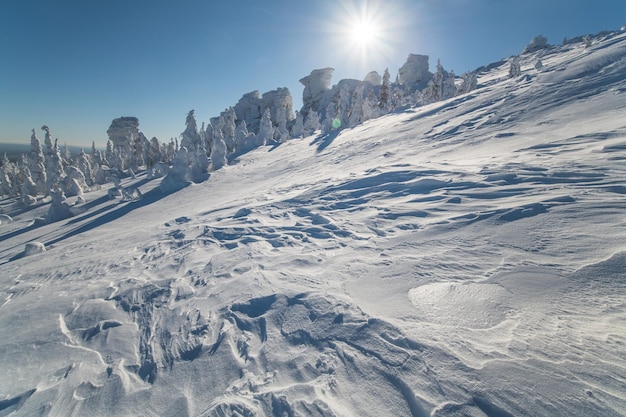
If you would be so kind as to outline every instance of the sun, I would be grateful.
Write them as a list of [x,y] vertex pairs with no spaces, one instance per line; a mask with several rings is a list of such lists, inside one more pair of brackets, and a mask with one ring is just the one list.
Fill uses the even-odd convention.
[[381,31],[379,26],[376,22],[359,18],[359,19],[352,23],[348,33],[353,44],[362,47],[372,47],[375,43],[379,41],[381,35]]

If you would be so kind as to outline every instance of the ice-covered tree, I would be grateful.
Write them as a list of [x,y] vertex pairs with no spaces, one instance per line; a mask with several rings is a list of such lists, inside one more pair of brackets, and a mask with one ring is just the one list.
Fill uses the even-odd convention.
[[289,138],[289,133],[286,124],[287,124],[286,113],[281,108],[277,115],[277,125],[274,131],[274,140],[280,143],[286,142]]
[[365,86],[361,85],[355,89],[352,95],[351,102],[351,106],[350,111],[348,117],[348,126],[353,127],[359,124],[364,120],[363,115],[364,98],[363,95]]
[[457,94],[464,94],[469,92],[477,88],[477,78],[476,73],[472,72],[466,72],[461,76],[462,82],[458,89]]
[[91,157],[87,154],[86,154],[82,148],[76,160],[76,166],[84,175],[85,182],[88,187],[92,187],[95,183],[94,179],[94,175]]
[[542,35],[538,35],[529,42],[524,51],[524,53],[530,53],[538,51],[538,50],[547,48],[548,44],[548,42],[547,38]]
[[390,74],[387,67],[383,76],[381,89],[380,90],[380,94],[379,101],[378,105],[382,112],[385,113],[389,111],[390,93]]
[[312,135],[317,131],[321,129],[320,119],[318,111],[310,110],[307,114],[304,120],[304,129],[305,135]]
[[223,113],[222,130],[223,138],[227,148],[228,153],[231,153],[235,151],[236,143],[235,145],[236,131],[236,121],[237,117],[233,107],[231,107]]
[[193,151],[197,150],[200,144],[200,136],[197,128],[197,124],[195,118],[195,110],[190,110],[187,115],[186,120],[186,128],[182,135],[180,146],[185,148],[189,151]]
[[259,131],[256,138],[257,142],[257,146],[264,146],[273,139],[274,135],[274,129],[272,123],[271,117],[271,113],[269,107],[265,109],[265,110],[261,119],[260,124]]
[[213,144],[210,157],[210,163],[209,170],[212,171],[218,170],[227,164],[227,148],[225,143],[222,137],[222,131],[214,132]]
[[520,76],[521,74],[521,66],[519,57],[515,57],[511,62],[510,64],[509,73],[509,78],[515,78]]
[[67,196],[82,196],[84,192],[88,188],[85,176],[81,170],[77,166],[71,165],[66,168],[66,175],[63,181],[63,190]]
[[22,188],[21,193],[22,201],[24,205],[29,206],[36,202],[36,197],[38,193],[37,184],[33,180],[29,169],[26,161],[22,161],[20,168],[20,181]]
[[47,193],[49,194],[54,188],[60,184],[65,174],[64,166],[57,140],[55,140],[46,168],[47,181],[46,184]]
[[6,152],[3,156],[0,167],[0,195],[4,195],[9,196],[14,195],[13,182],[13,178],[12,180],[14,169],[12,164],[7,157]]
[[304,120],[302,114],[298,111],[296,111],[295,114],[296,115],[294,123],[291,129],[290,136],[293,138],[302,138],[304,135]]
[[65,194],[60,188],[56,187],[55,189],[51,190],[51,195],[52,199],[46,218],[46,222],[50,223],[66,219],[72,216],[69,204],[67,203]]
[[46,171],[44,163],[45,160],[41,144],[36,134],[35,129],[32,129],[30,153],[28,155],[28,165],[32,179],[36,185],[38,194],[45,194],[46,190]]

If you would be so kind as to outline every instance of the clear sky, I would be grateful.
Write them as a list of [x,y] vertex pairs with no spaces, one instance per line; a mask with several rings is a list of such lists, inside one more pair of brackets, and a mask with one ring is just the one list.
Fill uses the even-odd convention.
[[443,67],[458,74],[521,52],[530,39],[541,33],[553,44],[561,43],[563,38],[619,28],[626,24],[626,0],[385,0],[54,0],[0,0],[0,142],[29,143],[30,129],[48,125],[61,144],[105,146],[110,120],[122,116],[138,116],[141,129],[149,139],[154,136],[165,142],[184,131],[185,114],[195,108],[198,124],[234,105],[243,94],[259,89],[260,93],[287,86],[294,99],[294,109],[300,108],[303,87],[298,80],[317,68],[334,67],[333,84],[344,78],[362,79],[371,69],[381,73],[388,67],[393,78],[410,53],[430,55],[431,71],[440,57]]

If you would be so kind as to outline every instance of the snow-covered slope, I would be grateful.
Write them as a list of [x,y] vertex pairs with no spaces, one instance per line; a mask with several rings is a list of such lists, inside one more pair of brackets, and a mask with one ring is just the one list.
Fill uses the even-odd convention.
[[[522,77],[509,80],[507,59],[480,73],[478,90],[450,100],[389,115],[340,132],[257,149],[211,175],[207,181],[165,196],[155,180],[127,180],[141,190],[143,199],[135,201],[108,200],[105,192],[87,194],[89,201],[72,209],[80,212],[71,219],[46,225],[32,219],[45,214],[46,206],[15,214],[13,223],[0,225],[0,416],[490,416],[625,416],[626,404],[626,34],[615,34],[594,40],[594,45],[572,44],[522,56]],[[47,251],[22,257],[26,242],[43,242]],[[539,57],[545,67],[540,73],[533,68]]]

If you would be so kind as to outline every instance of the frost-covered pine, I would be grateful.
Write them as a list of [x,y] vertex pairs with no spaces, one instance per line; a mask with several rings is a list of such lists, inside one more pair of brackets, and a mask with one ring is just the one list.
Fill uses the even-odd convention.
[[274,135],[274,129],[272,123],[271,117],[271,113],[269,107],[267,107],[264,112],[262,117],[260,123],[259,131],[256,138],[257,142],[257,146],[264,146],[273,139]]
[[108,166],[112,167],[111,162],[113,159],[114,150],[113,148],[113,144],[111,140],[108,140],[106,145],[105,152],[105,158]]
[[181,147],[176,154],[173,165],[165,177],[160,184],[160,188],[163,192],[168,193],[175,191],[186,186],[191,183],[190,161],[190,157],[189,153],[185,147]]
[[228,153],[232,153],[235,151],[236,125],[236,115],[233,107],[231,107],[223,113],[223,117],[222,132],[224,141],[227,147]]
[[521,74],[521,66],[519,57],[515,57],[511,62],[510,64],[509,73],[509,78],[516,78],[520,76]]
[[63,187],[64,191],[67,196],[82,196],[84,192],[88,188],[85,176],[81,170],[77,166],[71,165],[66,168],[66,176],[63,182]]
[[80,171],[84,174],[84,178],[87,186],[91,187],[95,184],[91,158],[89,155],[85,153],[83,149],[82,149],[76,160],[76,165]]
[[286,142],[289,138],[289,133],[286,125],[287,123],[286,114],[281,107],[277,115],[277,125],[274,132],[274,140],[280,143]]
[[379,101],[372,90],[369,90],[367,97],[363,100],[362,109],[362,117],[363,121],[369,120],[378,117],[380,113]]
[[230,156],[230,160],[231,159],[244,154],[248,152],[257,147],[256,135],[253,133],[248,131],[246,121],[242,120],[237,127],[235,139],[236,146],[235,144],[236,151]]
[[11,178],[11,174],[12,170],[11,163],[8,159],[5,152],[2,159],[0,169],[0,195],[10,196],[14,194],[13,186],[13,182]]
[[351,102],[351,106],[348,117],[348,127],[353,127],[363,122],[363,111],[364,99],[363,95],[365,86],[361,85],[355,89],[352,95]]
[[25,206],[31,205],[35,203],[38,192],[36,183],[32,180],[31,174],[26,162],[23,161],[20,168],[20,179],[22,189],[21,192],[22,200]]
[[57,140],[55,140],[46,168],[47,181],[46,183],[47,195],[56,187],[60,184],[65,174],[64,166]]
[[543,71],[543,67],[544,68],[542,61],[539,58],[535,64],[534,68],[539,72]]
[[317,131],[321,129],[320,118],[319,113],[313,110],[309,110],[304,120],[304,132],[307,137],[313,134]]
[[465,94],[477,88],[477,78],[476,73],[472,72],[466,72],[461,76],[462,82],[459,87],[457,94]]
[[295,116],[295,120],[293,125],[291,129],[290,136],[293,138],[302,138],[304,135],[304,120],[302,114],[298,111],[296,109]]
[[213,144],[210,157],[210,163],[209,170],[214,171],[219,169],[227,164],[227,148],[225,143],[223,139],[221,130],[216,130],[218,131],[214,131]]
[[538,51],[538,50],[547,48],[548,44],[548,42],[547,38],[542,35],[537,36],[531,40],[524,50],[524,53],[530,53]]
[[379,101],[378,105],[382,112],[386,114],[389,110],[390,96],[390,74],[387,67],[383,76],[381,89],[380,90],[380,94]]
[[322,133],[327,133],[334,129],[341,127],[341,122],[338,116],[338,110],[335,102],[331,101],[328,105],[326,109],[326,117],[322,124]]
[[180,146],[185,148],[189,151],[193,151],[197,150],[200,144],[200,136],[197,128],[197,124],[195,118],[195,110],[190,110],[187,115],[186,120],[186,128],[182,135]]
[[159,162],[163,162],[163,157],[160,144],[157,137],[153,137],[150,141],[150,145],[148,149],[147,160],[147,166],[150,167]]
[[41,144],[36,134],[35,129],[32,129],[31,142],[31,148],[28,157],[28,165],[32,179],[36,185],[38,194],[45,194],[46,190],[46,171],[44,163],[45,160]]
[[51,202],[46,218],[46,222],[51,223],[66,219],[72,216],[69,204],[66,201],[66,197],[64,193],[61,189],[57,187],[51,191],[52,202]]
[[455,82],[455,75],[453,71],[447,72],[444,69],[444,76],[442,88],[442,100],[446,100],[455,96],[457,92],[457,88]]

